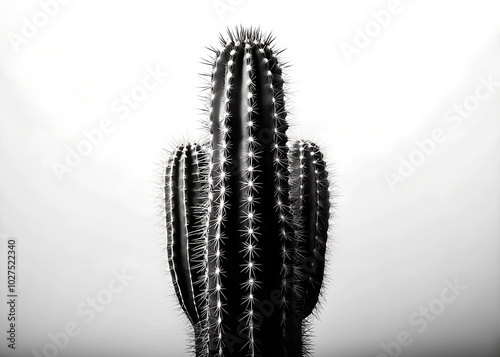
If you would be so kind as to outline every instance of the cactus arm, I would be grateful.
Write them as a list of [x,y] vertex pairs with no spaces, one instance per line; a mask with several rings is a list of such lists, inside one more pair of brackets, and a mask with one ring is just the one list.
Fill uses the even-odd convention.
[[179,176],[183,170],[180,164],[180,158],[183,154],[181,148],[174,153],[173,158],[170,162],[166,175],[168,181],[167,185],[169,189],[167,195],[169,195],[170,201],[168,217],[171,220],[167,223],[171,226],[170,233],[167,238],[167,244],[169,248],[170,269],[175,288],[175,292],[182,308],[193,325],[197,322],[196,310],[194,307],[194,300],[191,287],[189,272],[189,260],[187,256],[188,249],[186,233],[186,224],[185,209],[181,208],[184,204],[184,200],[183,179],[179,184]]
[[300,298],[299,310],[303,319],[311,314],[318,302],[323,281],[325,265],[326,243],[328,235],[328,225],[330,204],[328,186],[328,175],[322,153],[314,143],[307,141],[299,141],[294,144],[291,159],[292,169],[295,173],[292,194],[296,215],[296,225],[301,226],[296,254],[298,263],[297,269],[298,291]]
[[198,324],[204,308],[203,289],[200,283],[203,279],[204,274],[203,263],[203,247],[204,241],[203,230],[200,224],[203,213],[202,208],[203,202],[206,198],[204,181],[207,161],[201,145],[181,145],[174,151],[166,169],[165,178],[166,217],[168,229],[167,240],[167,247],[169,259],[169,266],[177,297],[181,306],[193,325]]

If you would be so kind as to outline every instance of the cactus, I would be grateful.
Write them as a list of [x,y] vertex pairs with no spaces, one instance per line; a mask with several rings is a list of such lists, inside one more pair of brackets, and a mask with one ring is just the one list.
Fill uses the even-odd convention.
[[307,334],[309,317],[317,307],[323,281],[330,209],[329,182],[323,155],[314,143],[307,141],[288,142],[282,64],[272,43],[274,39],[256,29],[238,29],[228,32],[228,39],[221,37],[222,50],[212,49],[216,55],[210,63],[208,112],[210,118],[208,143],[180,145],[171,155],[165,169],[165,204],[168,260],[177,299],[193,327],[195,355],[204,357],[221,356],[281,356],[296,357],[310,354]]

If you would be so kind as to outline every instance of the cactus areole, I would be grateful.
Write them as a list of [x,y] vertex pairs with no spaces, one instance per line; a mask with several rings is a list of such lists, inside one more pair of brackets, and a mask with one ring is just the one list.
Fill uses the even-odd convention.
[[206,142],[179,145],[170,155],[165,170],[165,208],[168,262],[176,295],[180,305],[193,327],[194,341],[191,351],[197,356],[252,356],[311,356],[310,326],[309,317],[316,308],[323,282],[330,207],[329,184],[323,155],[314,143],[302,140],[290,142],[287,136],[283,66],[273,45],[273,38],[255,29],[238,28],[228,31],[228,38],[221,38],[221,49],[212,49],[215,55],[210,65],[207,105],[209,117],[209,136]]

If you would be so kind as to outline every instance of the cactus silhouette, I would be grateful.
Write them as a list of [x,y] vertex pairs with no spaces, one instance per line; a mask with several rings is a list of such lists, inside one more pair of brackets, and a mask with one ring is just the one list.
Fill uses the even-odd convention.
[[210,62],[208,112],[210,117],[208,142],[180,145],[170,154],[165,171],[165,204],[168,260],[177,299],[194,329],[194,352],[196,356],[287,356],[292,357],[309,355],[308,317],[316,310],[323,282],[330,209],[329,180],[323,155],[314,143],[301,140],[292,143],[288,141],[282,64],[273,45],[274,38],[257,30],[240,28],[228,31],[228,38],[221,37],[222,50],[212,49],[215,58]]

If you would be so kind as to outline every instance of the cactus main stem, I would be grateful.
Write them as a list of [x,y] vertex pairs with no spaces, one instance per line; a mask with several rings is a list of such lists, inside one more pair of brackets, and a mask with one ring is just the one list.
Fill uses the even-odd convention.
[[[209,239],[213,238],[213,244],[209,244],[209,256],[213,257],[208,264],[209,279],[210,355],[238,356],[243,354],[254,355],[258,340],[262,356],[283,356],[284,339],[281,326],[282,318],[279,307],[272,306],[275,311],[264,318],[256,307],[262,302],[270,300],[270,293],[274,290],[280,291],[282,281],[280,256],[283,244],[278,231],[281,227],[275,195],[274,159],[277,142],[274,132],[277,126],[273,80],[273,75],[263,46],[248,41],[228,43],[216,62],[213,75],[213,90],[214,94],[212,118],[213,152],[212,159],[213,169],[211,173],[213,198],[211,208]],[[278,76],[279,65],[272,68]],[[275,85],[280,87],[279,78],[275,78]]]
[[203,357],[302,357],[307,351],[303,337],[304,320],[310,315],[317,304],[322,284],[329,214],[328,179],[322,155],[315,144],[302,140],[290,146],[286,133],[288,128],[283,89],[282,66],[272,48],[272,38],[263,36],[259,31],[239,29],[223,41],[223,49],[217,52],[210,77],[210,141],[205,145],[187,145],[179,147],[172,156],[166,169],[167,242],[172,279],[179,302],[194,327],[196,356]]

